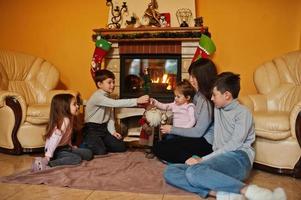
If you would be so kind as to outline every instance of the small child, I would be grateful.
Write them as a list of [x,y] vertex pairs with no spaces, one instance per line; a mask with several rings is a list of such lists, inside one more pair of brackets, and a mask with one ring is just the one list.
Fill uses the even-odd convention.
[[[175,100],[171,103],[162,103],[154,99],[151,99],[151,103],[158,108],[162,110],[171,110],[173,115],[173,126],[175,127],[186,128],[190,128],[194,126],[196,121],[195,118],[195,106],[192,102],[193,98],[195,94],[195,90],[188,80],[184,79],[183,81],[178,82],[176,87],[174,91]],[[176,136],[171,134],[166,134],[165,139],[170,139]]]
[[253,200],[286,200],[285,192],[282,188],[278,188],[273,191],[254,185],[248,185],[242,182],[247,178],[251,170],[255,155],[255,152],[251,145],[255,140],[255,133],[252,115],[248,109],[240,104],[237,99],[240,89],[240,80],[239,75],[228,72],[224,72],[219,75],[214,85],[211,100],[215,103],[214,116],[214,133],[213,152],[201,158],[194,156],[186,160],[185,164],[181,164],[169,165],[166,169],[164,173],[165,180],[171,184],[197,194],[204,198],[210,196],[214,196],[218,200],[242,200],[246,199]]
[[115,75],[109,70],[104,69],[96,72],[94,80],[96,85],[98,89],[94,92],[87,102],[86,106],[85,115],[85,124],[83,130],[84,136],[83,145],[92,150],[93,154],[98,155],[103,155],[109,152],[122,152],[126,151],[126,147],[124,141],[123,143],[122,137],[115,129],[114,113],[113,108],[116,107],[133,107],[139,104],[144,104],[149,103],[149,96],[145,95],[138,98],[128,99],[120,99],[116,100],[109,97],[110,94],[114,91],[115,83]]
[[62,165],[74,165],[78,164],[83,160],[91,160],[93,156],[91,151],[88,149],[82,149],[72,145],[72,139],[73,123],[74,117],[78,110],[78,105],[74,96],[70,94],[59,94],[54,96],[51,102],[49,123],[48,123],[45,136],[43,137],[46,139],[45,150],[45,158],[40,157],[36,157],[32,167],[32,171],[40,171],[48,168],[57,166]]

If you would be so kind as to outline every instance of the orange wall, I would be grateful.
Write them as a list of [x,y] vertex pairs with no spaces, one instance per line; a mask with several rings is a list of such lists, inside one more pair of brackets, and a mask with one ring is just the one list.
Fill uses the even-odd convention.
[[216,43],[217,49],[216,53],[213,58],[219,67],[219,71],[234,71],[241,74],[241,79],[242,89],[241,94],[250,94],[256,91],[252,80],[252,76],[255,68],[261,63],[274,57],[293,50],[301,49],[301,22],[300,17],[301,5],[300,0],[265,0],[267,1],[257,0],[248,1],[242,0],[232,0],[228,1],[220,0],[196,0],[197,12],[199,16],[203,16],[205,25],[208,25],[213,39]]
[[[59,87],[80,91],[84,98],[88,98],[95,88],[89,73],[91,57],[94,50],[94,45],[91,39],[92,29],[105,27],[107,20],[107,8],[104,0],[53,0],[49,1],[31,0],[0,0],[0,48],[15,50],[24,52],[45,58],[57,66],[61,75],[61,83]],[[255,89],[252,80],[252,73],[257,65],[276,56],[289,51],[300,49],[301,45],[301,4],[299,0],[269,0],[265,1],[255,0],[251,1],[239,0],[226,1],[222,0],[196,0],[197,16],[204,16],[204,24],[209,27],[217,47],[217,51],[214,57],[220,71],[234,71],[242,75],[242,94],[254,93]]]
[[12,0],[8,1],[4,0],[0,0],[0,48],[3,48],[25,52],[45,58],[57,66],[60,72],[61,79],[61,83],[59,87],[64,87],[78,91],[80,91],[83,97],[87,98],[95,88],[91,78],[89,70],[91,59],[94,49],[94,44],[91,38],[93,33],[92,29],[103,27],[106,25],[108,12],[104,0],[89,0],[85,1],[79,0],[53,0],[49,1],[33,0]]

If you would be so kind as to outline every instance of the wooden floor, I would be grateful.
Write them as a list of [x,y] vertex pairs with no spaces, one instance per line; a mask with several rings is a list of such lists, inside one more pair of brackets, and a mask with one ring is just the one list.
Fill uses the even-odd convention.
[[[202,199],[197,196],[170,195],[158,194],[160,195],[135,193],[121,192],[99,191],[74,189],[58,187],[51,187],[43,185],[7,184],[0,183],[0,200],[35,200],[39,199],[74,200],[112,200],[141,200],[139,199],[148,200],[191,200]],[[301,200],[301,179],[295,179],[290,177],[274,175],[257,170],[253,170],[248,182],[269,188],[271,189],[279,186],[284,188],[289,199],[294,200]],[[13,174],[30,168],[33,157],[28,155],[16,156],[8,155],[0,153],[0,176],[5,176]]]

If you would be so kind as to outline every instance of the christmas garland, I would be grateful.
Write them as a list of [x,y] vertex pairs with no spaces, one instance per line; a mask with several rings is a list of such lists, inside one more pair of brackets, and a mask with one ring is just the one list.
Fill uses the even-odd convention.
[[[186,33],[180,32],[161,32],[151,33],[145,32],[143,33],[124,34],[102,35],[102,38],[110,40],[111,39],[131,39],[148,38],[198,38],[203,34],[199,32],[184,32]],[[95,37],[97,36],[96,34]]]

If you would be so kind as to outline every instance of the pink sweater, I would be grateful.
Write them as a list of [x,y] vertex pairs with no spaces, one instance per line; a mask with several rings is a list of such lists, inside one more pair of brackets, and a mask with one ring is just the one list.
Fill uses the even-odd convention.
[[180,105],[176,105],[176,103],[175,102],[171,103],[162,103],[156,100],[154,100],[154,105],[158,108],[162,110],[171,110],[173,114],[173,126],[175,127],[186,128],[190,128],[194,126],[196,121],[195,118],[195,105],[192,103],[184,104]]

